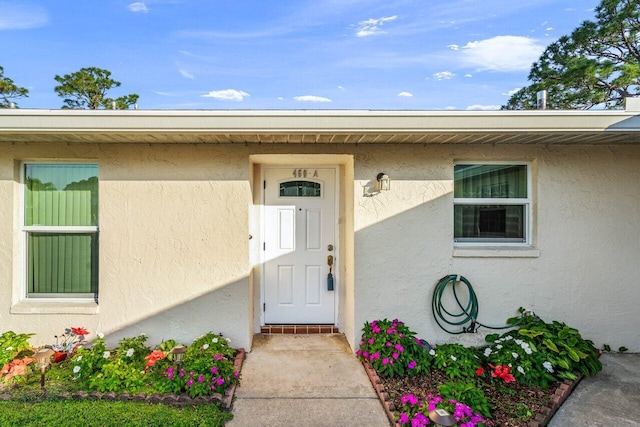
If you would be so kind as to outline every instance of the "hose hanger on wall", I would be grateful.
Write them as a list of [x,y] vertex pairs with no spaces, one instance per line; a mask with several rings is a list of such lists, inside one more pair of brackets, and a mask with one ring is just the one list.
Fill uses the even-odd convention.
[[[432,302],[432,309],[434,318],[441,329],[450,334],[475,333],[481,327],[498,330],[511,328],[515,325],[509,325],[502,327],[495,327],[484,325],[477,320],[478,316],[479,308],[477,297],[470,282],[464,276],[453,274],[441,278],[436,285],[433,295]],[[460,312],[452,312],[446,309],[441,301],[448,286],[451,286],[455,302]],[[456,290],[458,286],[462,286],[467,289],[468,299],[466,305],[463,305],[459,297],[459,291]],[[443,323],[450,326],[460,326],[463,328],[459,331],[453,331],[446,328]]]

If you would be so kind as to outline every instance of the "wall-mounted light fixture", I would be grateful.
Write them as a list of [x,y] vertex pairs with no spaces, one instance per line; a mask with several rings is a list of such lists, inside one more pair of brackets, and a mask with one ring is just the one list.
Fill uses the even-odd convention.
[[389,177],[386,173],[382,172],[378,174],[376,178],[377,182],[378,191],[386,191],[390,190],[390,179]]

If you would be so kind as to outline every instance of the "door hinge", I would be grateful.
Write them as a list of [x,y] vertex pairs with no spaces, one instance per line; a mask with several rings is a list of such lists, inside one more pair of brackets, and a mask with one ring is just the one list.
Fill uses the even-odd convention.
[[266,242],[263,242],[263,251],[266,251]]
[[263,312],[266,312],[266,303],[263,303]]
[[263,183],[263,189],[266,189],[266,180],[264,180]]

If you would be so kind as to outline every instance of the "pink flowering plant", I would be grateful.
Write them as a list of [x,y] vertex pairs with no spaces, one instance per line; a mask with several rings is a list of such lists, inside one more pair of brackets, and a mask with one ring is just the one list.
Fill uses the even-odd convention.
[[379,375],[390,377],[416,374],[422,372],[428,372],[430,368],[431,358],[413,331],[408,328],[405,324],[397,319],[391,320],[383,319],[365,323],[359,349],[356,351],[356,355],[362,360],[369,362]]
[[406,394],[401,397],[401,407],[397,413],[396,418],[397,425],[415,427],[433,425],[429,418],[429,412],[439,409],[444,409],[454,416],[455,422],[454,426],[461,427],[481,427],[486,426],[486,420],[479,414],[474,412],[469,406],[454,399],[444,399],[440,396],[434,396],[430,394],[421,399],[412,394]]
[[179,365],[171,362],[168,358],[157,361],[153,367],[156,377],[161,376],[164,380],[159,382],[163,392],[186,393],[192,397],[205,396],[216,393],[223,394],[229,386],[239,383],[240,374],[235,369],[234,364],[235,350],[231,348],[227,339],[213,333],[208,333],[197,339],[188,347],[184,357],[184,361]]

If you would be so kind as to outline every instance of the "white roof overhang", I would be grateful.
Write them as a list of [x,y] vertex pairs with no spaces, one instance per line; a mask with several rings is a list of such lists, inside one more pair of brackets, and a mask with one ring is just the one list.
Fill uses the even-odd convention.
[[296,143],[359,144],[596,144],[640,144],[640,111],[614,110],[585,111],[581,110],[489,111],[384,111],[362,110],[56,110],[0,109],[0,142],[131,143],[184,143],[245,144]]

